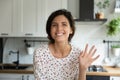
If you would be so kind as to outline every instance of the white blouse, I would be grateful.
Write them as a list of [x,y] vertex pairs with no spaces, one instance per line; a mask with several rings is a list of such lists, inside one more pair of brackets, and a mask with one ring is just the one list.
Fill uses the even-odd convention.
[[33,58],[34,68],[34,70],[35,80],[77,80],[79,71],[78,65],[79,66],[78,58],[80,53],[80,49],[72,45],[71,46],[72,48],[68,56],[64,58],[55,58],[52,54],[49,49],[48,44],[42,44],[41,47],[35,50]]

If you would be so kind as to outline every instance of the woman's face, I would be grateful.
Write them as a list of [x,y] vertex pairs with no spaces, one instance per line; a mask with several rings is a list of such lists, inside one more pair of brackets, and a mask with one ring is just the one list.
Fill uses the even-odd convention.
[[51,27],[51,34],[52,38],[56,41],[54,42],[62,42],[67,41],[68,43],[69,34],[72,34],[72,30],[69,23],[68,19],[63,15],[58,15],[60,16],[55,17],[52,22]]

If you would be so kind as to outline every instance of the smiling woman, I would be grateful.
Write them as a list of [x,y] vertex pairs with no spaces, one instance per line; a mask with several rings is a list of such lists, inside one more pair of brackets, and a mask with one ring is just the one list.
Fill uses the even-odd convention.
[[96,51],[96,50],[95,46],[92,46],[89,51],[88,48],[88,43],[86,46],[84,50],[82,50],[79,48],[71,44],[70,43],[71,40],[75,32],[75,23],[71,14],[72,13],[64,9],[60,9],[52,13],[49,17],[47,21],[46,30],[46,31],[48,35],[48,39],[51,41],[47,44],[42,44],[40,48],[36,49],[34,53],[34,57],[33,61],[34,65],[34,69],[35,79],[38,80],[86,80],[86,71],[87,69],[93,61],[94,61],[100,56],[96,56],[94,59],[93,57]]
[[72,29],[70,27],[68,20],[62,15],[58,16],[53,20],[51,27],[51,36],[55,41],[59,41],[63,40],[66,41],[64,40],[68,41],[68,38],[71,33],[72,35]]

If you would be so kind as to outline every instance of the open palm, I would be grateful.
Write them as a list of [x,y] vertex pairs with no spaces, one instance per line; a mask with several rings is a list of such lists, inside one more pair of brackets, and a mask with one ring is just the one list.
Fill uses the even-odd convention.
[[93,58],[94,55],[97,49],[96,50],[95,46],[93,46],[89,49],[91,50],[88,50],[88,44],[86,44],[85,49],[80,53],[79,60],[80,67],[83,69],[87,69],[91,64],[93,62],[99,57],[99,55]]

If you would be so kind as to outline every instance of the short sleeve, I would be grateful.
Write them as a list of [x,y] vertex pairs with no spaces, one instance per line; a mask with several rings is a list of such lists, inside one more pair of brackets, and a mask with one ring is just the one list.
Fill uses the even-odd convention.
[[39,55],[40,54],[40,50],[38,49],[36,49],[33,56],[33,62],[34,66],[33,64],[34,70],[34,72],[35,80],[42,80],[40,79],[41,73],[41,68],[42,64],[41,59]]

